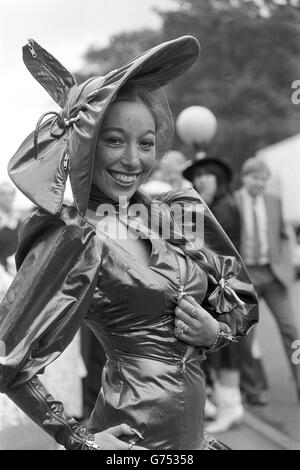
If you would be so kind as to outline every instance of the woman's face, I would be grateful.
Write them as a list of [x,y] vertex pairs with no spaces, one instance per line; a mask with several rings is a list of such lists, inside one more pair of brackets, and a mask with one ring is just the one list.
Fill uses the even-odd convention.
[[217,190],[217,179],[215,175],[214,174],[198,172],[198,174],[196,173],[193,179],[193,184],[196,190],[202,197],[207,204],[211,204],[213,200]]
[[130,199],[140,185],[144,182],[153,166],[156,154],[155,143],[156,126],[154,118],[145,104],[140,101],[135,102],[125,101],[120,101],[112,104],[106,114],[100,130],[97,143],[93,176],[93,181],[107,196],[117,202],[121,196]]

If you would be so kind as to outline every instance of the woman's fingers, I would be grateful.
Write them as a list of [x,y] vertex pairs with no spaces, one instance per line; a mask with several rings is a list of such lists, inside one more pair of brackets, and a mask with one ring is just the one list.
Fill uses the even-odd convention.
[[196,305],[194,305],[182,298],[177,301],[177,306],[181,308],[184,312],[188,314],[193,318],[202,319],[200,318],[208,315],[210,314],[199,304],[197,302]]
[[119,437],[123,435],[131,435],[135,434],[139,437],[142,438],[139,432],[133,428],[128,425],[124,423],[121,424],[113,427],[108,428],[106,431],[116,437]]
[[129,443],[123,441],[116,438],[116,442],[114,447],[112,447],[116,450],[130,451],[135,450],[147,450],[146,448],[138,446],[129,442]]
[[194,319],[191,315],[191,314],[185,312],[182,308],[177,306],[175,309],[175,318],[182,320],[182,321],[191,326],[196,327],[199,323],[199,319],[195,317]]
[[126,450],[130,451],[139,450],[148,450],[144,447],[142,447],[138,446],[131,442],[127,443],[122,441],[118,441],[120,442],[119,449],[117,450]]
[[183,299],[189,303],[193,306],[195,307],[199,307],[200,305],[195,299],[194,297],[188,294],[184,293],[185,294],[179,297],[178,298],[178,304],[180,299]]
[[176,318],[175,319],[175,324],[174,333],[177,338],[186,342],[190,342],[187,340],[191,339],[189,338],[188,337],[191,330],[191,326],[180,320]]
[[199,307],[199,305],[197,301],[190,295],[185,295],[184,298],[187,302],[191,303],[194,307]]
[[[135,429],[124,423],[119,425],[109,428],[99,433],[95,434],[95,443],[100,446],[101,449],[108,450],[144,450],[145,448],[136,445],[136,443],[139,439],[143,439],[143,437],[138,430]],[[126,435],[131,436],[130,442],[124,442],[120,437]]]
[[118,441],[117,445],[116,450],[130,450],[129,446],[127,445],[129,444],[123,441],[119,440]]
[[213,344],[217,336],[219,329],[219,322],[211,316],[207,311],[190,296],[186,296],[187,298],[181,298],[177,300],[177,305],[175,309],[175,324],[174,335],[180,340],[188,344],[205,347]]
[[147,450],[146,448],[135,445],[135,443],[129,442],[129,443],[119,440],[118,443],[118,450],[126,450],[130,451],[135,450]]
[[175,318],[174,324],[175,322],[175,326],[177,329],[181,329],[183,330],[187,324],[183,321],[177,318]]

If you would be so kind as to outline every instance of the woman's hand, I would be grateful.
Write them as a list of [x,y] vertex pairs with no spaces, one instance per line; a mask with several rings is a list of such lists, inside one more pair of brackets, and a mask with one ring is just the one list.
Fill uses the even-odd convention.
[[219,323],[199,304],[195,300],[192,296],[187,295],[183,298],[178,299],[176,308],[175,309],[175,336],[182,341],[190,345],[208,347],[212,346],[216,339],[219,331]]
[[[119,425],[109,428],[99,433],[95,434],[95,444],[100,446],[99,447],[104,450],[147,450],[143,447],[135,446],[135,442],[139,439],[141,439],[140,433],[133,428],[128,425],[124,423]],[[132,436],[132,439],[127,443],[118,438],[122,436]]]

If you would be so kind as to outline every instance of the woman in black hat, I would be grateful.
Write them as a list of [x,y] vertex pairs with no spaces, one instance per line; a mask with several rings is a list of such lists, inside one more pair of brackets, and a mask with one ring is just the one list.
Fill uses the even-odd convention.
[[[154,204],[139,189],[154,163],[169,148],[172,137],[172,118],[161,87],[189,68],[197,57],[199,45],[194,38],[187,36],[157,46],[104,77],[97,77],[77,86],[72,76],[51,56],[33,41],[24,50],[25,61],[31,72],[63,108],[61,113],[50,113],[51,117],[44,123],[40,120],[34,133],[26,139],[10,163],[9,172],[15,184],[41,208],[23,225],[17,257],[18,274],[1,305],[0,316],[0,388],[38,424],[68,449],[173,449],[199,449],[210,448],[203,436],[203,411],[205,400],[205,383],[201,366],[206,350],[214,350],[242,337],[257,320],[257,300],[254,290],[234,248],[201,199],[195,191],[171,191]],[[64,412],[64,407],[47,392],[37,375],[64,350],[84,320],[106,350],[107,360],[102,377],[102,386],[87,430]],[[63,205],[63,192],[69,175],[74,199],[74,205]],[[175,205],[181,217],[173,215]],[[190,224],[200,230],[194,234]]]
[[[238,251],[240,244],[241,227],[240,214],[231,190],[232,174],[231,168],[223,161],[214,157],[206,157],[196,161],[184,171],[183,176],[192,182],[194,187],[203,198],[208,205],[218,221],[235,246]],[[215,420],[206,426],[206,430],[213,433],[224,432],[228,431],[231,427],[241,421],[244,413],[240,388],[240,362],[243,351],[239,348],[240,344],[233,345],[210,356],[206,364],[207,368],[206,372],[208,377],[211,375],[211,371],[215,371],[216,375],[214,382],[214,400],[217,406]],[[210,402],[208,401],[208,410],[213,409],[209,407]]]
[[240,238],[240,215],[233,196],[231,188],[232,178],[232,171],[227,163],[215,157],[205,157],[196,161],[183,171],[183,176],[192,183],[195,189],[201,196],[207,204],[226,233],[238,251],[239,250]]

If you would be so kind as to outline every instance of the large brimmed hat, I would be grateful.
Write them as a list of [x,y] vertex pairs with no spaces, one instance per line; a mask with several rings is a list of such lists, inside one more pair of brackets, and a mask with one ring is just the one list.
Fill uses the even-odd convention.
[[204,157],[195,161],[183,171],[183,177],[192,182],[195,174],[195,171],[202,168],[203,169],[205,168],[213,173],[217,170],[218,175],[221,173],[226,182],[229,183],[232,181],[232,171],[228,164],[218,158],[214,157]]
[[92,78],[78,86],[75,78],[48,52],[31,39],[23,49],[23,59],[30,72],[60,106],[63,110],[58,113],[50,112],[51,118],[42,123],[42,116],[35,131],[27,137],[9,163],[8,172],[15,185],[35,204],[53,214],[60,213],[67,178],[69,174],[74,201],[79,213],[85,215],[91,187],[95,148],[100,127],[106,111],[124,84],[133,82],[138,85],[158,89],[189,69],[196,59],[200,49],[198,41],[193,36],[184,36],[161,44],[136,57],[125,65],[103,76]]

